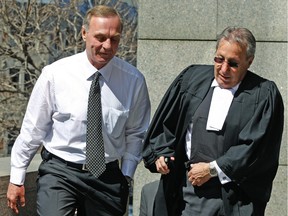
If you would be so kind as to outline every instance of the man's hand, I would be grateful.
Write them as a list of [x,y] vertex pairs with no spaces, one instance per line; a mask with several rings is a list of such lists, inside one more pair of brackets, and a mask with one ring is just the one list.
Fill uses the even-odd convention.
[[189,172],[188,173],[188,179],[194,187],[196,185],[199,186],[200,186],[207,182],[211,177],[210,172],[209,163],[199,162],[201,163],[191,164],[191,168]]
[[[165,162],[165,158],[162,156],[158,158],[155,162],[157,170],[159,173],[164,174],[164,175],[169,173],[170,171],[170,170],[166,161]],[[176,159],[174,157],[170,157],[170,160],[173,161]]]
[[11,208],[17,215],[19,212],[18,205],[20,204],[21,207],[24,207],[25,205],[25,189],[24,185],[16,185],[11,183],[10,182],[8,186],[7,197],[7,204],[9,208]]

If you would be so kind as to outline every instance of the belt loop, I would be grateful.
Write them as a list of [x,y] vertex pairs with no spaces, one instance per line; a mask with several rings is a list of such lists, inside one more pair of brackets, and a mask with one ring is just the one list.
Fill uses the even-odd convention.
[[51,159],[52,158],[52,154],[48,151],[47,151],[45,147],[43,145],[41,152],[41,156],[42,160],[47,161]]

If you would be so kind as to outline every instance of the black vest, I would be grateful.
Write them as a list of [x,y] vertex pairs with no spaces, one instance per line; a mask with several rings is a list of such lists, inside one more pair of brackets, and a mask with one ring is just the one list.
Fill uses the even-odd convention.
[[[204,99],[197,109],[192,119],[193,127],[192,131],[191,152],[190,160],[192,163],[203,162],[210,162],[218,158],[222,154],[223,148],[223,139],[224,141],[223,131],[225,131],[225,122],[222,131],[207,131],[206,128],[209,110],[212,98],[214,87],[211,87],[208,92]],[[221,188],[221,184],[218,177],[216,177],[211,179],[200,187],[195,186],[194,189],[195,194],[200,197],[211,198],[222,198]]]
[[224,138],[225,122],[221,131],[207,131],[206,128],[209,110],[212,98],[214,88],[211,87],[206,96],[202,102],[197,109],[192,119],[193,127],[192,131],[191,154],[190,159],[193,163],[202,162],[210,162],[216,159],[223,154]]

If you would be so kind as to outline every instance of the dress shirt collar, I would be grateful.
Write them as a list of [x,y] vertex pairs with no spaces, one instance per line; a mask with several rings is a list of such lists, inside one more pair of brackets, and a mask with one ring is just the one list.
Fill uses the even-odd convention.
[[[230,89],[229,89],[233,94],[234,96],[234,94],[238,89],[241,82],[239,82],[239,83]],[[214,79],[211,85],[211,87],[216,87],[216,86],[221,88],[217,81],[215,80],[217,79]]]
[[94,75],[97,70],[90,62],[87,56],[86,49],[85,51],[81,53],[81,57],[83,64],[83,68],[84,66],[83,74],[84,72],[87,80],[90,79]]
[[90,62],[87,56],[87,54],[85,50],[82,54],[82,56],[84,60],[85,69],[85,73],[87,78],[88,79],[94,75],[96,71],[99,71],[104,79],[107,80],[109,80],[112,72],[112,62],[115,57],[112,58],[108,64],[107,64],[102,68],[100,70],[94,67]]
[[109,81],[111,75],[113,70],[112,67],[113,67],[113,63],[112,63],[114,58],[116,57],[113,57],[106,65],[99,70],[102,76],[105,80]]
[[211,87],[215,87],[213,91],[213,93],[209,110],[208,118],[206,128],[208,130],[218,131],[222,130],[224,123],[231,105],[234,95],[234,94],[237,90],[240,84],[239,82],[235,87],[229,89],[225,89],[221,88],[215,79],[214,79],[211,85]]

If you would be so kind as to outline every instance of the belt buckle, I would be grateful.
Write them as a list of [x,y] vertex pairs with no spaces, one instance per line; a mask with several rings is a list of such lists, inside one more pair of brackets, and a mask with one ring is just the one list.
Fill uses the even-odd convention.
[[82,165],[82,170],[84,171],[88,171],[88,169],[86,165],[86,163]]

